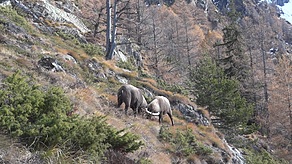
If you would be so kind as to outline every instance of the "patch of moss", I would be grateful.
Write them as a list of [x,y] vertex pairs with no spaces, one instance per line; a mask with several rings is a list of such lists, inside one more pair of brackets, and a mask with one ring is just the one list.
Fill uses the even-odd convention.
[[33,33],[33,28],[21,14],[11,7],[7,6],[8,7],[0,7],[0,21],[6,23],[12,22],[16,25],[23,28],[28,32]]
[[130,60],[123,62],[125,61],[118,61],[117,65],[118,67],[126,69],[132,71],[137,71],[138,70],[136,66],[133,64],[133,60],[131,60],[133,58],[130,58]]
[[87,43],[89,44],[82,44],[81,47],[89,56],[93,56],[98,55],[96,56],[101,56],[105,53],[103,53],[101,48],[100,47],[100,46],[93,44]]

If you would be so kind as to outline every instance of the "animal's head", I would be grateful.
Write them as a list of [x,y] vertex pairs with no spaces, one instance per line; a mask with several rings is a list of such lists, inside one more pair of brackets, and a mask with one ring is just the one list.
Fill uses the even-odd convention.
[[147,108],[148,105],[146,100],[144,96],[142,96],[143,98],[142,102],[143,101],[141,105],[141,108],[145,108],[143,109]]
[[148,105],[146,109],[146,113],[150,114],[151,115],[156,116],[160,115],[160,110],[159,105],[157,99],[154,100]]

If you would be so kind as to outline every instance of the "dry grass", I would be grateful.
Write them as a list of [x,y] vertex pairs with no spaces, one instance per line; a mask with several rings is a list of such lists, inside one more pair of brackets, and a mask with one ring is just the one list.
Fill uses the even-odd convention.
[[221,139],[221,138],[220,134],[218,137],[218,133],[213,126],[205,126],[199,125],[201,126],[196,126],[194,129],[195,135],[197,140],[208,145],[211,145],[220,148],[225,149],[225,146]]
[[15,50],[10,47],[0,45],[0,55],[1,53],[0,58],[0,60],[7,59],[8,59],[9,57],[10,61],[14,61],[11,59],[15,59],[18,55],[15,51]]
[[210,116],[209,112],[206,108],[200,107],[196,108],[206,117],[210,120]]
[[151,78],[144,78],[140,80],[147,83],[149,83],[153,86],[157,86],[157,81]]
[[178,110],[174,110],[173,108],[172,112],[173,116],[175,116],[182,119],[183,118],[184,118],[183,114]]
[[170,95],[169,99],[171,103],[175,103],[179,102],[187,105],[192,105],[190,106],[196,107],[197,105],[188,98],[188,97],[181,94],[175,94],[171,96]]
[[108,98],[106,99],[113,104],[117,104],[118,103],[117,100],[117,96],[114,94],[109,94],[105,93],[104,95]]
[[42,163],[40,156],[39,156],[36,154],[31,153],[28,149],[19,143],[15,140],[8,137],[6,135],[0,134],[0,163],[15,163],[13,164],[22,163]]
[[137,81],[138,85],[140,85],[148,89],[154,93],[155,95],[159,95],[167,97],[169,97],[173,95],[173,93],[169,91],[163,90],[160,89],[155,86],[154,87],[151,83],[143,81]]
[[22,58],[17,58],[16,60],[17,64],[19,67],[23,67],[29,69],[35,68],[34,67],[34,66],[32,62],[28,60],[24,57]]
[[81,50],[79,49],[66,49],[57,47],[56,49],[58,54],[64,55],[65,54],[70,54],[73,58],[74,56],[75,60],[80,61],[82,61],[90,58],[90,56],[89,56]]
[[[152,161],[152,163],[156,163],[158,162],[154,159],[157,159],[157,154],[160,154],[159,158],[159,162],[163,163],[167,162],[167,164],[170,160],[169,156],[164,152],[163,145],[158,139],[157,137],[159,132],[160,126],[158,122],[154,122],[154,121],[142,118],[140,115],[135,118],[132,114],[128,116],[125,116],[123,110],[115,108],[110,108],[107,110],[111,110],[112,114],[108,115],[107,116],[107,123],[118,129],[127,129],[127,131],[134,133],[140,136],[141,137],[141,141],[145,144],[142,148],[138,150],[133,153],[129,153],[127,156],[132,159],[135,159],[137,162],[141,156],[141,154],[147,154],[146,158]],[[118,117],[116,116],[119,115]]]
[[130,71],[117,67],[116,68],[116,64],[114,60],[102,60],[104,61],[100,61],[100,62],[102,65],[104,69],[104,70],[108,70],[107,69],[115,72],[115,73],[120,75],[129,79],[133,79],[138,77],[138,72],[134,71]]

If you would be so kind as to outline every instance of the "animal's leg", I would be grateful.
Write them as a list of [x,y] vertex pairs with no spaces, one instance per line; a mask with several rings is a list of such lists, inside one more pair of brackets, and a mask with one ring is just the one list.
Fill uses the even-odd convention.
[[138,108],[138,114],[141,114],[142,109],[140,108]]
[[122,95],[124,91],[122,90],[118,92],[117,97],[118,102],[117,107],[120,107],[123,102],[123,100]]
[[138,108],[134,108],[134,117],[136,117]]
[[167,113],[169,117],[171,120],[172,126],[174,126],[173,117],[172,119],[172,114],[171,113]]
[[122,101],[120,97],[118,97],[118,102],[117,107],[119,108],[123,102]]
[[160,114],[159,117],[159,123],[161,124],[163,120],[162,114]]
[[129,108],[129,105],[125,105],[125,115],[127,115],[127,112]]

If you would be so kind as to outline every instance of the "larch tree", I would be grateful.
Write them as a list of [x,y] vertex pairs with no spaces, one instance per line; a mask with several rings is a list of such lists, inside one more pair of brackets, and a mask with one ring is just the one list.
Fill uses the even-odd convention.
[[279,59],[279,64],[277,64],[273,78],[273,82],[268,88],[270,92],[268,107],[269,111],[269,126],[268,124],[269,130],[269,140],[276,144],[272,145],[276,148],[276,152],[279,156],[284,157],[292,156],[292,152],[290,151],[292,147],[292,59],[285,55],[282,55]]
[[268,91],[269,86],[272,81],[271,77],[273,76],[274,70],[274,63],[270,60],[272,55],[269,52],[270,48],[274,46],[273,43],[274,41],[270,38],[274,38],[275,34],[274,29],[271,29],[269,25],[270,22],[269,10],[264,9],[259,11],[263,16],[255,20],[256,22],[253,27],[254,30],[252,34],[252,42],[257,50],[258,51],[252,52],[254,53],[253,58],[255,64],[254,67],[257,72],[254,73],[257,79],[257,83],[260,84],[256,90],[258,94],[257,95],[258,99],[257,100],[257,106],[255,111],[256,119],[259,124],[260,128],[259,130],[263,135],[267,135],[269,137],[269,120],[270,115],[268,111],[268,104],[270,99],[269,96],[269,89]]
[[155,73],[155,77],[160,78],[162,75],[159,69],[159,61],[161,61],[161,57],[163,45],[162,43],[163,41],[162,34],[163,30],[163,26],[161,24],[161,20],[159,16],[162,9],[162,7],[156,6],[151,6],[147,9],[146,14],[149,15],[147,20],[146,21],[147,26],[143,27],[143,32],[144,30],[146,35],[142,38],[142,42],[144,43],[144,47],[146,51],[149,64],[148,62],[147,64],[151,70],[152,69]]
[[89,28],[92,29],[93,33],[93,37],[102,37],[101,33],[105,32],[106,22],[106,15],[105,11],[106,7],[105,2],[100,1],[88,0],[86,1],[80,1],[78,4],[78,6],[81,11],[82,12],[76,12],[80,15],[77,16],[79,16],[86,19],[89,23]]

